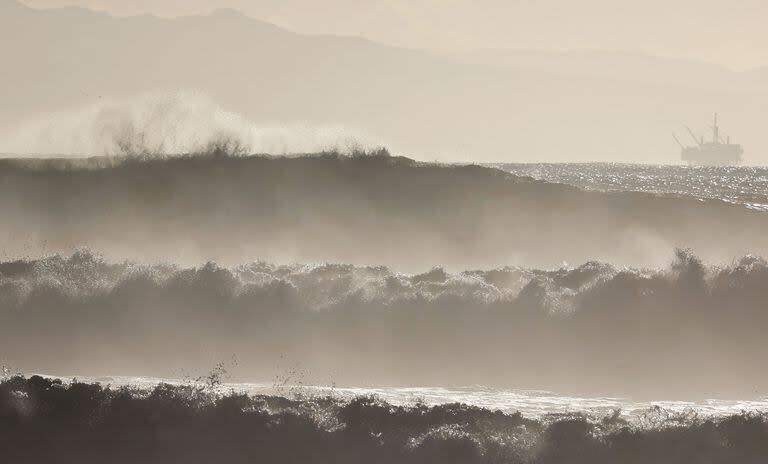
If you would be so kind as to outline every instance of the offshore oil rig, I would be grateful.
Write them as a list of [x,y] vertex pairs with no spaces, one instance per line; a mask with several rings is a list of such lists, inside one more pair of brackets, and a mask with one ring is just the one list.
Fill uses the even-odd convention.
[[741,163],[742,159],[743,149],[741,145],[737,144],[732,144],[729,136],[722,140],[719,129],[717,113],[714,116],[713,134],[712,141],[706,143],[703,136],[699,137],[686,125],[686,129],[693,139],[696,145],[690,146],[684,146],[673,132],[673,136],[675,140],[681,148],[681,159],[689,165],[696,166],[716,166],[737,165]]

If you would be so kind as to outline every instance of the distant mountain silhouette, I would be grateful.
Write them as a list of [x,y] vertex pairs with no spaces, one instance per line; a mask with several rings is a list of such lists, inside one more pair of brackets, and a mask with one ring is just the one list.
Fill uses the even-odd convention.
[[208,15],[164,19],[146,15],[121,19],[79,8],[33,10],[12,0],[0,0],[0,54],[3,58],[0,125],[7,125],[48,111],[80,106],[104,96],[122,97],[160,90],[190,89],[204,91],[226,108],[263,123],[306,122],[312,124],[345,124],[360,127],[387,141],[392,149],[425,159],[514,160],[613,160],[659,162],[678,162],[678,151],[668,132],[683,123],[702,128],[716,109],[729,122],[726,131],[745,146],[747,163],[768,163],[768,145],[762,125],[768,114],[768,80],[761,73],[737,73],[715,66],[623,53],[583,52],[560,54],[532,52],[481,52],[459,56],[444,56],[381,45],[359,38],[297,34],[229,10],[218,10]]
[[487,49],[448,55],[462,62],[478,65],[487,65],[510,69],[524,69],[537,70],[571,76],[586,76],[612,78],[634,81],[692,85],[697,87],[709,85],[724,85],[735,80],[743,84],[758,87],[768,87],[768,81],[753,78],[746,73],[736,73],[723,66],[702,62],[663,58],[641,53],[633,52],[586,50],[580,51],[554,52],[522,50]]

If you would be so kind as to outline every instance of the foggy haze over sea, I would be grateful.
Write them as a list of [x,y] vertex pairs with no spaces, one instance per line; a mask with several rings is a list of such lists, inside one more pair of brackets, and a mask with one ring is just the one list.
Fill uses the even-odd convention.
[[[492,42],[473,51],[458,47],[450,53],[399,47],[325,31],[326,35],[296,32],[230,9],[203,8],[203,14],[162,18],[148,15],[116,17],[82,8],[34,9],[12,0],[0,1],[0,54],[3,58],[4,84],[0,89],[0,134],[13,133],[20,127],[44,127],[53,115],[79,113],[115,100],[135,109],[147,94],[173,94],[183,89],[204,95],[216,105],[257,127],[343,127],[353,134],[363,130],[369,140],[416,159],[461,162],[544,162],[602,161],[678,164],[678,148],[670,134],[688,124],[697,135],[708,134],[712,113],[720,112],[723,135],[745,146],[744,163],[751,165],[768,165],[768,141],[763,135],[768,97],[767,58],[740,71],[684,57],[661,57],[636,46],[621,47],[614,40],[573,50],[574,45],[540,51],[537,45],[521,49],[520,41]],[[44,153],[71,154],[72,140],[56,140],[59,147],[32,141],[26,152],[45,147]],[[18,152],[26,147],[13,146],[3,137],[0,152]],[[57,126],[52,135],[60,135],[63,127],[82,127],[86,120]],[[729,45],[733,56],[744,50],[744,43]],[[120,8],[115,2],[99,3],[99,9]],[[317,9],[316,5],[297,6],[304,14]],[[681,9],[679,18],[689,22],[688,9]],[[520,16],[502,7],[510,21]],[[698,2],[690,8],[711,11]],[[534,37],[540,37],[540,26],[535,26]],[[595,12],[589,22],[604,17]]]
[[768,53],[764,3],[749,0],[732,9],[713,1],[584,2],[414,1],[193,0],[182,1],[0,0],[0,460],[17,463],[263,463],[758,464],[768,459],[768,343],[768,137]]

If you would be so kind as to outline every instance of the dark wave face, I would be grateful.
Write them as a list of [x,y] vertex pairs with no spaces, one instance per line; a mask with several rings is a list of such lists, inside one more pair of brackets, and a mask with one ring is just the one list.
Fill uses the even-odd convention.
[[750,464],[762,462],[768,453],[768,419],[761,413],[749,413],[714,419],[688,414],[672,414],[660,409],[650,409],[638,423],[630,423],[615,414],[600,418],[578,414],[551,416],[538,420],[457,404],[437,406],[394,406],[367,396],[344,402],[330,397],[289,399],[270,396],[218,395],[196,385],[174,386],[161,384],[149,392],[127,389],[109,389],[96,384],[74,383],[70,385],[39,377],[12,377],[0,383],[0,430],[3,446],[3,458],[9,462],[152,463],[256,462],[271,463],[433,463],[606,464],[610,463],[669,464],[705,462],[715,464]]
[[236,355],[242,362],[232,373],[239,379],[254,381],[272,378],[278,358],[299,365],[307,374],[306,382],[360,385],[492,385],[594,395],[628,395],[641,398],[756,397],[766,390],[768,379],[763,366],[767,351],[763,336],[768,328],[768,262],[749,255],[727,266],[706,265],[688,251],[678,251],[669,267],[653,270],[622,268],[596,262],[552,271],[507,267],[490,270],[452,273],[438,267],[422,274],[403,274],[389,268],[331,264],[282,266],[258,262],[227,268],[211,263],[198,267],[109,262],[84,250],[72,255],[0,263],[0,351],[9,363],[27,371],[65,374],[178,376],[180,371],[205,368],[213,362]]
[[692,247],[705,261],[724,262],[748,254],[768,256],[768,215],[719,202],[632,192],[616,193],[586,192],[574,187],[543,182],[479,166],[439,166],[391,156],[383,151],[359,156],[342,156],[336,153],[288,158],[225,156],[204,156],[136,161],[97,159],[88,161],[6,160],[0,163],[0,243],[6,256],[22,256],[71,251],[83,245],[100,250],[113,259],[157,260],[188,264],[212,260],[228,265],[259,259],[275,262],[339,262],[357,264],[380,264],[411,272],[439,264],[454,270],[497,267],[511,264],[544,267],[597,260],[619,265],[662,266],[668,261],[669,249]]

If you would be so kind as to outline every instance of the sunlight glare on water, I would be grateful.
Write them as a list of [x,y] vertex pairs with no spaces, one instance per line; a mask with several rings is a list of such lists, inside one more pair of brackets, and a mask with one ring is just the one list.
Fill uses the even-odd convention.
[[606,163],[553,163],[519,164],[493,164],[492,166],[519,176],[525,176],[546,181],[571,185],[588,190],[615,192],[631,191],[667,195],[691,197],[703,200],[718,200],[743,206],[751,210],[768,212],[768,167],[728,166],[721,167],[668,165],[653,165]]

